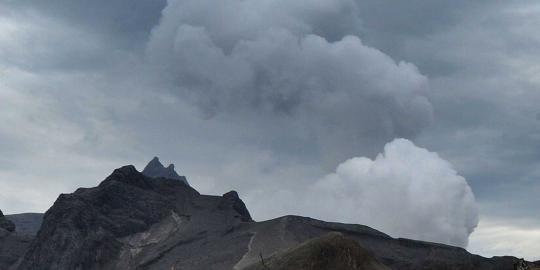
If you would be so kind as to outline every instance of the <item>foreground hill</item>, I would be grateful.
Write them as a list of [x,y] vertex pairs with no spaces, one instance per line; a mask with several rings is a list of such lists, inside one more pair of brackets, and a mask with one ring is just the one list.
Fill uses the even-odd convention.
[[[10,269],[28,270],[121,269],[243,270],[259,269],[257,264],[261,262],[261,257],[277,269],[291,269],[290,261],[327,263],[343,269],[443,270],[447,269],[494,270],[511,270],[517,259],[512,257],[498,257],[490,259],[471,254],[461,248],[438,244],[404,239],[396,239],[366,226],[326,222],[298,216],[287,216],[263,222],[253,222],[248,210],[236,192],[232,191],[220,196],[201,195],[183,181],[158,177],[151,177],[139,172],[132,166],[126,166],[116,170],[97,187],[79,189],[71,194],[62,194],[44,216],[41,228],[30,246],[12,256]],[[345,255],[350,256],[354,263],[342,265],[335,264]],[[339,232],[339,236],[327,237],[330,232]],[[373,268],[354,268],[360,265],[369,265]]]
[[355,241],[347,238],[339,233],[329,233],[329,234],[307,241],[293,248],[282,251],[275,254],[267,260],[261,257],[261,261],[245,268],[245,270],[265,270],[269,269],[276,270],[325,270],[329,269],[336,270],[391,270],[379,262],[369,252],[364,249]]

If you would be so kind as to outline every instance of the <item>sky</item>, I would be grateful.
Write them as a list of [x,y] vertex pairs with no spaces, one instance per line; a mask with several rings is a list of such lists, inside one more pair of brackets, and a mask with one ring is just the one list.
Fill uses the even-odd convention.
[[540,202],[540,69],[540,4],[533,1],[351,0],[95,0],[0,0],[0,208],[4,213],[45,212],[60,193],[69,193],[80,187],[94,187],[117,167],[132,163],[140,169],[156,155],[165,163],[175,163],[177,169],[200,193],[219,194],[236,189],[257,221],[293,213],[333,221],[366,224],[391,235],[458,245],[483,256],[508,255],[540,260],[540,218],[537,207]]

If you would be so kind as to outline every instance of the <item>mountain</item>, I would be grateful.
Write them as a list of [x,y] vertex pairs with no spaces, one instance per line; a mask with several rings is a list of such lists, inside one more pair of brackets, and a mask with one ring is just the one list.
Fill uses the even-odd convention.
[[[146,270],[171,269],[194,270],[220,270],[295,269],[337,269],[448,270],[510,270],[518,260],[513,257],[486,258],[468,253],[465,249],[439,244],[391,237],[368,226],[327,222],[299,216],[286,216],[262,222],[253,221],[247,208],[236,192],[232,191],[220,196],[203,195],[181,181],[164,177],[152,177],[138,171],[132,166],[126,166],[116,170],[95,188],[81,188],[70,194],[61,194],[51,208],[45,213],[40,230],[30,245],[26,244],[23,251],[11,254],[8,260],[3,260],[10,270],[38,270],[53,269],[60,270],[129,269]],[[19,237],[17,233],[9,232],[10,237]],[[304,268],[308,265],[320,268]],[[265,262],[263,266],[261,256]]]
[[[169,265],[179,258],[173,253],[192,243],[199,244],[208,237],[217,237],[245,222],[252,222],[248,212],[234,192],[221,196],[211,196],[201,195],[192,188],[175,179],[151,178],[139,172],[132,166],[126,166],[116,170],[96,188],[82,188],[71,194],[62,194],[44,216],[42,227],[17,269],[164,269],[162,265]],[[225,253],[221,259],[223,265],[234,262],[234,258]],[[211,245],[217,251],[224,250],[229,241],[222,241],[225,246]],[[193,247],[192,252],[199,249],[202,255],[209,247]],[[200,260],[199,256],[192,256],[191,260]],[[210,259],[208,264],[214,264]]]
[[170,164],[168,167],[164,167],[162,163],[160,162],[158,157],[154,157],[143,170],[141,173],[149,177],[158,178],[175,179],[184,182],[187,186],[189,184],[185,176],[180,176],[175,170],[174,164]]

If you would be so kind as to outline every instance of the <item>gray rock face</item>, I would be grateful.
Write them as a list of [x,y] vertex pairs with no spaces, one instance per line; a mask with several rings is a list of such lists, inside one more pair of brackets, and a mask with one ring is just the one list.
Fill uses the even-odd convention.
[[185,176],[180,176],[175,170],[174,164],[170,164],[168,167],[164,167],[162,163],[160,162],[158,157],[154,157],[147,165],[142,172],[145,176],[156,178],[162,178],[173,179],[181,181],[187,185],[189,184]]
[[20,234],[31,235],[33,236],[37,234],[42,222],[44,214],[40,213],[22,213],[20,214],[6,215],[6,218],[13,222],[16,227],[16,232]]

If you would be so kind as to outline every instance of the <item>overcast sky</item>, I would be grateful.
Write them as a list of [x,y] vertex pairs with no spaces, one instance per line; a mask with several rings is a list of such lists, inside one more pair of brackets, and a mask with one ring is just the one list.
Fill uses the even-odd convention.
[[220,194],[237,189],[256,219],[261,220],[288,214],[307,215],[327,220],[367,224],[397,237],[406,237],[465,246],[471,251],[486,256],[507,254],[539,260],[540,240],[540,107],[540,4],[534,1],[352,0],[47,0],[0,0],[0,208],[4,213],[45,212],[60,194],[96,185],[116,168],[129,163],[140,169],[154,156],[176,164],[177,169],[201,193]]

